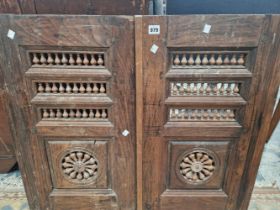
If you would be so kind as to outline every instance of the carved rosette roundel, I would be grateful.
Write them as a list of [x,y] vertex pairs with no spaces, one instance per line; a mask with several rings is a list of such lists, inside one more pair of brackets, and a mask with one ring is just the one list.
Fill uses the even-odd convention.
[[190,184],[202,184],[210,179],[213,175],[214,174],[218,164],[217,158],[215,156],[212,152],[205,150],[197,150],[186,153],[183,154],[178,161],[178,166],[179,170],[177,171],[181,179],[182,180]]
[[88,183],[92,181],[97,178],[99,166],[98,165],[98,161],[94,155],[87,151],[80,149],[74,150],[70,151],[69,151],[64,154],[61,159],[61,167],[63,175],[70,181],[72,182],[81,184],[82,183]]

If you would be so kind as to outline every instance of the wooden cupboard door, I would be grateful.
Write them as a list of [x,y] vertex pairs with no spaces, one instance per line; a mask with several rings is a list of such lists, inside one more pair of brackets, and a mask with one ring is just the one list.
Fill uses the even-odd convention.
[[210,15],[193,16],[184,16],[148,17],[136,18],[136,37],[141,38],[142,42],[135,42],[142,47],[142,52],[137,57],[138,69],[136,74],[143,78],[143,83],[139,82],[138,99],[144,106],[138,105],[138,116],[143,120],[138,120],[137,128],[143,131],[139,138],[144,140],[138,144],[142,147],[143,173],[137,176],[143,177],[143,209],[148,210],[226,210],[241,209],[237,206],[244,201],[238,195],[243,189],[241,183],[243,173],[246,169],[246,159],[249,145],[254,143],[252,129],[260,118],[261,108],[255,98],[266,92],[274,71],[273,66],[267,70],[266,66],[274,65],[276,59],[273,55],[279,48],[279,42],[275,42],[275,34],[279,25],[279,19],[259,15]]
[[22,138],[18,138],[22,156],[25,160],[21,164],[30,202],[31,209],[38,209],[69,210],[74,209],[89,210],[135,209],[136,204],[135,191],[135,161],[134,70],[134,34],[133,17],[91,16],[5,16],[7,20],[2,25],[6,35],[9,29],[15,32],[15,36],[10,39],[3,33],[2,39],[6,41],[6,53],[11,64],[4,71],[7,82],[11,84],[10,91],[14,106],[14,121],[22,121],[18,126],[18,132]]

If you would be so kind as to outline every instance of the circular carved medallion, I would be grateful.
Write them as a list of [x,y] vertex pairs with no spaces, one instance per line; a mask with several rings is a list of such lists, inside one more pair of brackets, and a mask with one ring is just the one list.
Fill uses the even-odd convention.
[[91,153],[83,149],[78,148],[64,153],[61,159],[61,167],[63,175],[70,181],[72,182],[81,184],[82,183],[88,183],[96,179],[98,172],[98,161],[95,156]]
[[187,152],[180,156],[177,162],[177,173],[181,180],[190,184],[202,184],[207,181],[212,177],[215,172],[215,171],[218,166],[218,160],[213,152],[203,149],[197,149],[190,152]]

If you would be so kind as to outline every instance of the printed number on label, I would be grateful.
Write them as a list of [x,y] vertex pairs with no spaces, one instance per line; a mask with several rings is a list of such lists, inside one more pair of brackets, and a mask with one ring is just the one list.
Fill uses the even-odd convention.
[[149,25],[148,33],[151,35],[156,35],[160,34],[160,25]]

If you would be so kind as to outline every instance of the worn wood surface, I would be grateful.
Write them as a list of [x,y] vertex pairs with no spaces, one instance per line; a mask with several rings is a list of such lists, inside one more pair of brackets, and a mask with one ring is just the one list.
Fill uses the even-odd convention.
[[[136,209],[136,203],[135,146],[135,107],[134,40],[134,26],[132,17],[127,17],[53,16],[1,16],[1,45],[5,46],[1,54],[1,63],[7,66],[3,69],[4,80],[8,85],[8,98],[11,105],[11,119],[15,122],[14,126],[16,138],[17,155],[22,173],[31,209],[71,209],[87,209],[91,208],[89,204],[94,204],[97,209]],[[6,37],[9,27],[17,33],[15,39],[11,40]],[[73,196],[73,192],[83,195],[87,192],[86,187],[91,189],[89,196]],[[71,170],[80,171],[68,176],[67,167]],[[100,192],[99,188],[109,189]],[[38,55],[40,62],[35,61]],[[71,155],[72,161],[66,158]],[[81,160],[90,161],[86,164]],[[71,62],[77,62],[73,67]],[[88,166],[94,169],[84,169]],[[73,202],[68,203],[69,197]],[[50,93],[48,85],[52,87]],[[98,175],[95,178],[95,169]],[[87,203],[81,205],[86,199]],[[75,86],[79,87],[78,93]]]
[[3,74],[3,72],[1,69],[5,68],[5,64],[2,62],[0,62],[0,173],[5,173],[7,172],[15,165],[16,161],[13,144],[12,126],[12,122],[9,117],[8,112],[9,108],[7,105],[7,92]]
[[78,1],[74,0],[37,0],[0,0],[0,13],[25,14],[74,14],[97,15],[123,15],[148,14],[148,9],[149,3],[145,0],[121,0],[117,1],[107,0],[82,0]]
[[[142,66],[144,88],[142,93],[144,110],[143,121],[143,209],[205,209],[205,202],[208,209],[238,210],[247,208],[256,173],[264,143],[255,144],[255,137],[260,134],[258,129],[254,129],[255,124],[264,127],[256,118],[262,112],[264,119],[272,114],[270,109],[263,113],[264,107],[256,98],[265,96],[273,100],[273,94],[266,94],[278,85],[272,78],[280,78],[275,74],[278,65],[276,61],[277,57],[269,53],[279,51],[278,36],[275,29],[280,26],[277,17],[258,15],[202,15],[193,16],[143,17],[142,24],[143,37]],[[221,176],[215,175],[204,183],[206,173],[194,175],[194,171],[199,170],[184,165],[180,166],[193,171],[192,177],[184,184],[180,171],[176,174],[173,170],[179,170],[176,161],[180,160],[182,154],[189,155],[194,151],[192,158],[199,160],[199,148],[211,156],[212,152],[218,156],[219,163],[226,162],[225,174]],[[238,91],[240,95],[232,98],[222,94],[215,96],[204,94],[204,89],[195,91],[195,95],[190,95],[188,88],[205,81],[212,82],[215,87],[215,82],[242,81]],[[207,109],[218,108],[236,109],[234,119],[228,122],[211,121],[211,114],[204,117]],[[239,51],[244,51],[246,58],[245,63],[238,67],[217,63],[224,62],[228,54],[234,54]],[[229,149],[224,157],[217,155],[221,151],[218,146],[214,147],[209,146],[210,141],[214,146],[226,141],[229,145]],[[152,24],[157,24],[161,26],[159,35],[148,35],[148,26]],[[201,31],[206,23],[212,26],[209,35]],[[156,53],[149,51],[153,44],[159,47]],[[216,164],[214,169],[220,173],[222,165]],[[210,184],[218,180],[223,184],[218,186]],[[200,189],[209,186],[207,194]],[[217,60],[213,63],[211,59],[214,53]],[[178,143],[178,150],[171,145]],[[183,119],[181,112],[189,116]],[[224,56],[219,57],[219,53],[223,53],[227,51]],[[244,61],[238,57],[240,64]],[[196,57],[200,52],[200,60]],[[203,64],[211,61],[211,65]],[[193,184],[200,181],[202,184]],[[173,85],[179,84],[175,89]],[[183,146],[188,143],[190,147]],[[190,56],[195,56],[192,61]],[[269,108],[272,103],[268,102]],[[181,96],[181,91],[185,91]]]
[[[137,167],[136,171],[137,175],[137,209],[138,209],[142,210],[143,208],[142,199],[143,201],[143,165],[142,167],[143,159],[143,118],[142,120],[143,112],[143,72],[142,53],[135,53],[135,57],[136,79],[135,78],[136,84],[136,134],[137,144],[136,142],[137,148],[137,161],[136,165]],[[140,16],[136,16],[135,19],[135,48],[138,52],[142,52],[143,40],[142,21],[142,17]]]
[[257,93],[254,100],[254,111],[252,120],[250,121],[252,130],[251,139],[247,155],[246,163],[243,174],[241,185],[238,196],[237,205],[236,209],[247,209],[248,207],[251,195],[254,185],[261,158],[262,154],[267,138],[269,130],[275,102],[275,97],[277,93],[280,82],[280,52],[279,48],[280,44],[280,38],[279,34],[280,28],[280,18],[279,14],[274,16],[267,16],[264,26],[262,37],[260,44],[258,57],[256,63],[256,69],[259,69],[259,81],[256,87]]
[[267,142],[268,142],[274,131],[278,124],[280,120],[280,105],[279,100],[278,100],[275,110],[271,119],[269,130],[267,137]]
[[0,120],[1,118],[0,125],[0,173],[6,173],[15,165],[16,161],[13,144],[13,138],[10,127],[12,124],[9,119],[9,117],[7,113],[6,100],[7,95],[5,91],[2,89],[0,89]]
[[[7,112],[11,121],[16,151],[31,209],[130,209],[147,210],[196,209],[223,210],[243,210],[247,209],[264,145],[269,131],[274,99],[279,82],[279,34],[280,16],[248,15],[159,16],[116,17],[110,16],[11,16],[1,15],[1,49],[0,55],[1,71],[0,87],[7,89]],[[160,25],[160,35],[148,35],[148,25]],[[8,29],[14,30],[17,34],[13,40],[7,38]],[[201,32],[206,23],[212,26],[209,34]],[[95,171],[84,173],[86,165]],[[86,164],[79,165],[81,160],[91,160]],[[158,47],[155,53],[150,51],[153,45]],[[81,170],[71,175],[68,170]]]

